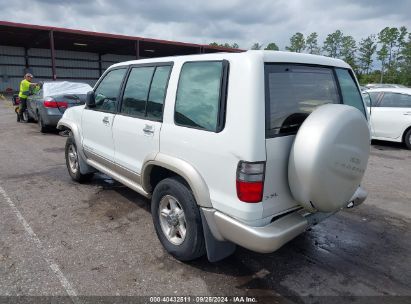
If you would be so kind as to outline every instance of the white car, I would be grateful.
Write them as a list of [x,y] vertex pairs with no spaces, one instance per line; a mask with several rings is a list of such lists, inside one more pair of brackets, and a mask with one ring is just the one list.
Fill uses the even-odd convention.
[[371,129],[372,139],[396,142],[403,142],[409,150],[411,147],[411,88],[379,88],[364,91],[363,96],[368,108],[370,115]]
[[242,53],[221,53],[146,59],[115,64],[107,70],[87,97],[86,106],[68,108],[59,122],[58,128],[70,131],[65,150],[67,168],[72,179],[80,182],[86,180],[97,170],[103,172],[139,193],[151,199],[151,211],[156,232],[161,243],[170,254],[182,261],[192,260],[206,254],[210,261],[217,261],[233,253],[237,245],[262,253],[273,252],[311,226],[340,210],[358,205],[365,200],[367,193],[359,186],[367,166],[370,136],[365,107],[354,74],[349,65],[340,60],[319,56],[287,52],[249,51]]

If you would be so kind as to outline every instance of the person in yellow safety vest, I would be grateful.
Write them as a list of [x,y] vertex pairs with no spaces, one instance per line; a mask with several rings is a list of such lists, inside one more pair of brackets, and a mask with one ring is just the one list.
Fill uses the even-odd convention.
[[33,83],[31,82],[33,77],[33,75],[29,73],[26,73],[24,77],[20,84],[19,93],[20,104],[19,105],[19,112],[17,117],[17,121],[20,122],[20,121],[24,121],[23,116],[24,111],[27,109],[27,99],[30,94],[30,89],[33,87],[37,86],[37,83]]

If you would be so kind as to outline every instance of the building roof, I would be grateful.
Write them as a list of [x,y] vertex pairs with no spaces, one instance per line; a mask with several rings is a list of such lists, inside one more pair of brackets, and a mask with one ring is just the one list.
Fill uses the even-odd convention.
[[136,54],[136,44],[138,41],[139,47],[139,55],[143,57],[154,57],[190,54],[203,52],[208,53],[225,51],[228,52],[241,52],[244,50],[238,49],[218,47],[207,45],[189,43],[174,41],[154,39],[134,36],[121,35],[56,27],[35,25],[3,21],[0,21],[0,38],[1,44],[30,48],[50,48],[50,33],[53,33],[55,49],[59,49],[81,51],[97,53],[132,54]]

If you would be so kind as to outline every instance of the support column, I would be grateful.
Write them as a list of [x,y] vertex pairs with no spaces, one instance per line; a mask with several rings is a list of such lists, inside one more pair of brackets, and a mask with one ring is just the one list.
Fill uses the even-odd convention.
[[197,53],[202,54],[204,53],[204,47],[200,46],[199,48],[199,52]]
[[57,79],[56,70],[55,57],[54,40],[54,35],[53,31],[50,31],[49,33],[50,41],[51,59],[52,67],[51,65],[52,71],[52,79],[55,80]]
[[29,72],[29,64],[28,49],[26,46],[24,49],[25,65],[25,73]]
[[135,41],[135,46],[136,58],[137,60],[140,59],[140,41],[138,40]]
[[100,52],[98,55],[99,60],[98,58],[98,66],[99,72],[99,76],[102,76],[102,56]]

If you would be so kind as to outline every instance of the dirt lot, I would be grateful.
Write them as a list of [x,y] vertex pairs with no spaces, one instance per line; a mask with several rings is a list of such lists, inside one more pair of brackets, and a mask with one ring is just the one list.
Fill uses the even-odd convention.
[[[164,252],[155,234],[147,200],[104,175],[98,175],[89,183],[82,185],[72,182],[65,167],[64,152],[65,138],[55,133],[41,135],[36,124],[17,124],[9,101],[0,101],[0,296],[67,296],[61,301],[78,302],[80,296],[188,296],[199,301],[195,296],[242,296],[255,297],[260,302],[286,302],[309,303],[325,301],[337,302],[342,299],[351,302],[386,302],[411,303],[411,152],[399,145],[379,142],[372,145],[370,161],[363,186],[371,193],[366,202],[354,210],[344,211],[316,226],[272,254],[257,254],[239,247],[234,255],[218,263],[209,263],[205,258],[189,263],[178,262]],[[150,298],[126,298],[136,300],[150,302]],[[96,298],[81,298],[92,301]]]

